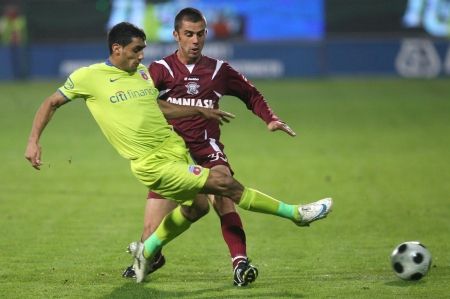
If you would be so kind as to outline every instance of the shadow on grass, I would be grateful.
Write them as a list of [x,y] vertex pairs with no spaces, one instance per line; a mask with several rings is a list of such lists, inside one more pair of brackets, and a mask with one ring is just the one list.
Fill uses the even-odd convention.
[[104,299],[118,298],[122,299],[127,298],[196,298],[208,298],[223,299],[233,297],[240,297],[242,291],[246,293],[241,295],[246,298],[302,298],[305,296],[298,293],[287,291],[278,292],[276,291],[268,291],[264,288],[259,290],[251,286],[244,288],[228,287],[228,286],[190,290],[188,282],[179,282],[186,284],[186,289],[181,291],[174,291],[162,290],[150,287],[148,284],[137,284],[133,282],[129,282],[122,285],[123,286],[118,287],[110,294],[100,297]]
[[422,280],[414,281],[410,281],[396,280],[394,281],[386,282],[385,285],[387,286],[404,287],[410,287],[416,285],[422,285],[426,283],[426,281]]

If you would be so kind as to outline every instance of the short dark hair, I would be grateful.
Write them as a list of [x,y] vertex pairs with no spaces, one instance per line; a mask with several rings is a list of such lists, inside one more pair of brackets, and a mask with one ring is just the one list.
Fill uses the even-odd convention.
[[178,13],[175,18],[174,23],[174,30],[178,32],[179,29],[183,20],[194,22],[204,21],[206,26],[206,19],[202,13],[197,9],[191,7],[187,7],[178,12]]
[[112,45],[116,43],[122,45],[120,46],[125,46],[131,43],[134,36],[140,38],[144,41],[146,40],[146,36],[143,30],[128,22],[121,22],[112,27],[108,34],[108,44],[110,55],[112,52]]

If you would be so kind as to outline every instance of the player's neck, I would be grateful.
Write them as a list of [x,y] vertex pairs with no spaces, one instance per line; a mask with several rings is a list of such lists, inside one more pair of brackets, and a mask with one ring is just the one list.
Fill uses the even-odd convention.
[[186,65],[190,65],[195,64],[201,59],[201,55],[196,58],[190,59],[189,58],[182,55],[180,51],[177,51],[176,54],[177,57],[180,62]]
[[112,56],[111,55],[108,59],[108,61],[110,65],[115,67],[121,70],[124,70],[121,67],[121,66],[116,59]]

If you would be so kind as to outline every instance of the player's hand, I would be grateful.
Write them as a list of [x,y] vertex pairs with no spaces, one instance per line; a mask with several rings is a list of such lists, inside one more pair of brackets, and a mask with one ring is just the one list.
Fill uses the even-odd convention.
[[215,119],[219,121],[219,122],[221,126],[224,122],[229,123],[231,119],[236,117],[232,114],[228,112],[217,109],[213,109],[203,108],[204,109],[200,109],[200,112],[203,117],[207,119]]
[[293,137],[296,136],[296,133],[285,123],[281,121],[275,120],[273,121],[271,121],[267,126],[270,131],[275,131],[279,130],[283,131],[289,135]]
[[40,166],[42,165],[41,160],[41,148],[39,144],[30,142],[27,146],[25,154],[25,157],[31,164],[35,169],[40,170]]

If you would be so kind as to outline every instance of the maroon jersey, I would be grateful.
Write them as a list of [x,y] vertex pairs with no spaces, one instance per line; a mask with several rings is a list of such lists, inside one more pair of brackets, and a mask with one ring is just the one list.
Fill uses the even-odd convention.
[[[244,76],[235,70],[226,62],[203,56],[189,71],[188,66],[179,61],[175,53],[150,64],[149,71],[156,87],[160,92],[160,98],[174,104],[218,109],[221,97],[225,95],[235,96],[244,102],[250,110],[268,124],[268,123],[279,118],[274,114],[261,94]],[[220,129],[218,121],[205,119],[200,116],[194,116],[168,120],[179,135],[183,137],[191,153],[203,143],[208,140],[220,142]]]

